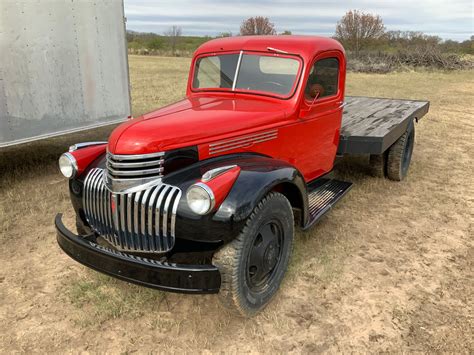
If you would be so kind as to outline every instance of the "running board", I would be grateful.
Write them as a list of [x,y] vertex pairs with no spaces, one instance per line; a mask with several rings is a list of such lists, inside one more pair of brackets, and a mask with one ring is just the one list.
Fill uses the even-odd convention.
[[308,196],[309,218],[308,222],[303,229],[305,230],[309,228],[313,225],[341,199],[352,187],[352,183],[332,179],[320,184],[311,191]]

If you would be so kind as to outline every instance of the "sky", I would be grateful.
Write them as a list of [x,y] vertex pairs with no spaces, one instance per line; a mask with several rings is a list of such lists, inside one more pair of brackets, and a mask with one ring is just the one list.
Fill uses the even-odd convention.
[[266,0],[221,1],[215,0],[124,0],[127,29],[142,32],[152,32],[161,34],[173,25],[182,27],[183,35],[214,36],[224,32],[238,33],[242,20],[252,16],[267,16],[274,23],[278,32],[289,30],[294,34],[308,34],[330,36],[334,34],[336,23],[350,8],[381,15],[387,30],[402,30],[421,31],[430,35],[437,35],[444,39],[452,39],[460,41],[470,38],[474,34],[473,25],[473,0],[355,0],[351,1],[329,0],[304,0],[300,1]]

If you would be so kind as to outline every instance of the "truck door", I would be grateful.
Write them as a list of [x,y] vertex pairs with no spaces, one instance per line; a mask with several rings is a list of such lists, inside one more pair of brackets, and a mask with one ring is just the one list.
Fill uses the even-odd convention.
[[306,79],[305,89],[301,105],[301,121],[301,137],[307,147],[305,154],[303,168],[306,180],[311,180],[332,170],[339,140],[339,133],[341,124],[344,93],[345,69],[345,62],[342,53],[335,51],[330,51],[318,56],[313,61],[309,74]]

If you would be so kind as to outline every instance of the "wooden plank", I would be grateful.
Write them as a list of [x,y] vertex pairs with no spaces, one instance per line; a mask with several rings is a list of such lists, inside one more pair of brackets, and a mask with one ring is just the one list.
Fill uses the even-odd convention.
[[409,123],[416,118],[419,119],[428,112],[429,102],[425,101],[392,99],[382,98],[358,97],[346,97],[346,104],[343,114],[341,130],[341,143],[337,153],[341,154],[348,153],[359,154],[363,153],[376,154],[380,154],[398,139],[406,129]]

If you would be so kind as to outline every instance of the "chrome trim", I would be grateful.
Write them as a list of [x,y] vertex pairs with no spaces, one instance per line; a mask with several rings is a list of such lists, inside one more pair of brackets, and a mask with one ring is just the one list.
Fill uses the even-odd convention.
[[[201,215],[205,215],[207,214],[213,210],[215,206],[215,197],[213,192],[211,188],[205,184],[201,182],[197,182],[189,187],[186,194],[186,201],[187,199],[187,195],[188,193],[192,188],[197,186],[198,187],[202,188],[209,196],[211,201],[209,209],[204,213]],[[195,213],[194,210],[193,213]]]
[[160,173],[164,171],[163,167],[146,170],[142,170],[124,171],[113,170],[109,165],[107,168],[108,172],[112,173],[114,175],[122,176],[122,177],[139,175],[141,174],[145,174]]
[[[68,152],[64,153],[61,155],[67,157],[70,162],[71,162],[73,168],[73,172],[71,176],[66,178],[70,179],[74,178],[77,174],[78,170],[78,167],[77,162],[74,156]],[[61,172],[61,169],[60,170]],[[64,177],[64,174],[63,175]]]
[[209,170],[202,175],[201,181],[203,182],[207,182],[224,173],[229,170],[234,168],[238,166],[236,165],[228,165],[230,166],[225,166]]
[[108,152],[106,166],[107,170],[105,183],[107,188],[113,193],[126,194],[144,190],[160,184],[163,176],[164,168],[164,152],[160,152],[140,155],[115,155]]
[[182,195],[182,191],[179,189],[173,205],[171,217],[171,229],[170,234],[171,232],[171,237],[174,238],[175,236],[175,231],[176,217],[178,205]]
[[255,144],[271,140],[278,138],[278,132],[277,128],[272,130],[253,134],[246,135],[239,137],[221,141],[209,144],[209,155],[216,154],[226,151],[245,147],[249,147]]
[[108,174],[105,174],[105,178],[106,188],[111,192],[118,194],[124,194],[133,193],[144,190],[151,187],[158,185],[162,183],[162,179],[154,177],[145,178],[127,179],[124,181],[118,181],[116,180],[112,181]]
[[164,156],[165,152],[159,152],[147,154],[129,155],[116,155],[109,152],[107,154],[111,156],[116,160],[132,160],[143,159],[147,159]]
[[241,50],[239,54],[238,62],[237,63],[236,70],[234,75],[232,87],[232,91],[235,91],[236,84],[237,82],[238,76],[240,69],[240,67],[243,55],[243,51]]
[[113,167],[120,168],[140,167],[152,166],[165,163],[164,162],[164,158],[159,160],[147,162],[135,162],[120,163],[111,161],[107,161],[108,164]]
[[[161,208],[162,202],[164,199],[164,197],[170,188],[170,186],[165,186],[160,193],[160,195],[158,199],[156,210],[156,214],[159,215],[161,215]],[[160,220],[159,217],[156,221],[156,231],[160,231]]]
[[94,168],[89,172],[84,181],[83,205],[86,219],[93,229],[111,244],[120,250],[127,251],[159,253],[166,252],[173,248],[175,242],[176,216],[178,205],[182,195],[182,191],[178,187],[162,183],[154,185],[138,192],[123,194],[112,193],[106,187],[104,180],[106,174],[104,169]]
[[105,141],[94,141],[92,142],[87,142],[77,143],[69,147],[69,152],[71,152],[75,151],[79,149],[85,148],[91,146],[107,144],[109,142]]

